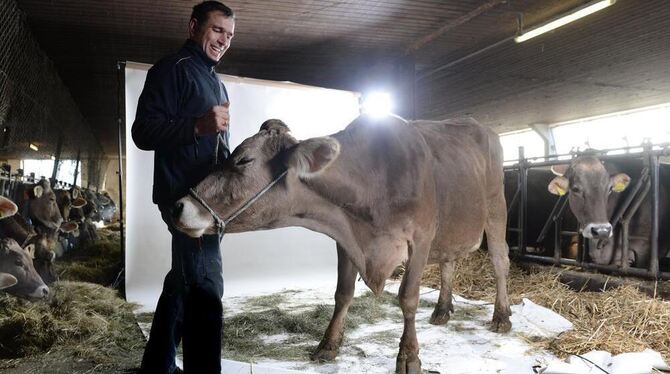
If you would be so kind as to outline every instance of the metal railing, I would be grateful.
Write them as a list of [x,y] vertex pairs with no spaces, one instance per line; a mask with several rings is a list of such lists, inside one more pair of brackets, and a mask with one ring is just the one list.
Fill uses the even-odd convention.
[[[659,158],[670,155],[670,143],[660,145],[644,145],[640,153],[607,154],[614,152],[628,151],[642,147],[631,147],[589,152],[597,154],[601,161],[629,160],[633,159],[642,160],[644,166],[634,185],[613,213],[610,221],[616,235],[620,236],[622,259],[628,259],[630,254],[630,239],[645,239],[649,242],[650,259],[647,269],[628,266],[628,261],[622,260],[620,265],[600,265],[587,261],[586,252],[587,242],[579,230],[573,231],[563,230],[563,221],[568,201],[568,194],[557,198],[551,211],[544,224],[542,229],[535,242],[540,243],[544,241],[549,232],[553,227],[553,257],[530,254],[527,247],[528,209],[528,173],[530,169],[570,163],[578,154],[555,155],[540,157],[524,158],[524,148],[519,146],[519,158],[514,165],[505,166],[505,172],[517,171],[517,188],[508,206],[508,217],[516,208],[518,214],[517,227],[511,227],[508,221],[508,233],[517,233],[516,247],[510,243],[511,254],[519,259],[557,265],[568,265],[625,275],[631,275],[655,279],[670,279],[670,272],[661,272],[659,266],[659,239],[660,191]],[[630,222],[639,211],[643,203],[650,204],[651,222],[649,237],[635,237],[630,235]],[[579,235],[576,259],[562,258],[561,237]],[[615,236],[613,246],[618,244]]]

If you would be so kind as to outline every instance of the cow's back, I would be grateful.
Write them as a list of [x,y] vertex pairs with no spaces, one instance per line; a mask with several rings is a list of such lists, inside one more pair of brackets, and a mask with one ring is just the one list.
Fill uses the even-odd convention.
[[434,176],[439,204],[438,228],[431,255],[431,261],[456,258],[469,251],[479,247],[488,213],[489,203],[492,198],[501,198],[503,192],[502,150],[498,137],[494,132],[471,119],[435,122],[431,121],[418,121],[412,123],[419,129],[430,148],[433,156]]

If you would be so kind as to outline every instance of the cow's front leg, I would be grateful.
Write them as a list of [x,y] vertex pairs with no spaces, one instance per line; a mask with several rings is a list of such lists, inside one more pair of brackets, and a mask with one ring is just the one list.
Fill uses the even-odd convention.
[[324,336],[316,350],[311,356],[311,360],[326,361],[332,360],[337,356],[339,348],[343,339],[345,317],[353,298],[355,287],[355,283],[357,272],[356,268],[346,255],[345,250],[337,243],[338,265],[338,281],[335,296],[335,307],[333,315],[328,327],[325,332]]
[[430,323],[436,325],[444,325],[450,320],[450,314],[454,312],[454,309],[452,301],[452,283],[454,268],[454,262],[445,262],[440,264],[441,274],[441,287],[438,302],[430,319]]
[[396,373],[401,374],[421,374],[421,362],[418,356],[419,348],[416,333],[415,318],[419,300],[419,289],[421,276],[426,263],[427,255],[428,251],[427,246],[424,248],[412,248],[410,243],[409,256],[406,270],[401,283],[399,291],[399,301],[402,311],[404,319],[404,327],[403,334],[400,341],[400,345],[396,363]]

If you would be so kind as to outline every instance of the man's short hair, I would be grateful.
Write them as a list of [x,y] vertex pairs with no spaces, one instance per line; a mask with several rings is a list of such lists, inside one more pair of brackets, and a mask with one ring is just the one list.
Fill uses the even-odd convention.
[[234,19],[235,17],[233,10],[227,6],[220,2],[216,1],[205,1],[198,4],[193,7],[191,18],[196,20],[199,27],[205,24],[208,18],[210,12],[217,11],[221,12],[228,18]]

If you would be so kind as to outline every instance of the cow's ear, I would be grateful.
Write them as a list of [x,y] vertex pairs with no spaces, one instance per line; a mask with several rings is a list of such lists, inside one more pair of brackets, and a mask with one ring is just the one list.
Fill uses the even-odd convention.
[[568,190],[569,186],[569,180],[562,176],[557,176],[549,183],[548,188],[549,192],[555,195],[562,196],[566,194]]
[[12,216],[17,213],[18,209],[17,205],[12,201],[11,200],[4,197],[0,196],[0,219]]
[[565,175],[569,167],[569,165],[565,164],[561,164],[559,165],[555,165],[551,166],[551,170],[554,175],[561,176]]
[[30,258],[33,259],[35,258],[35,245],[31,243],[32,244],[27,245],[24,249],[27,253]]
[[305,140],[296,145],[289,156],[288,163],[289,168],[293,169],[302,177],[310,177],[316,175],[328,167],[338,156],[340,152],[340,145],[338,141],[330,137],[320,137]]
[[79,198],[80,194],[79,190],[75,188],[74,187],[71,191],[71,195],[72,199],[75,199]]
[[18,282],[17,278],[12,275],[8,273],[0,273],[0,290],[3,289],[11,287],[17,284]]
[[40,198],[44,192],[43,186],[37,185],[33,187],[33,194],[35,198]]
[[84,199],[80,197],[77,197],[72,203],[72,207],[75,208],[80,208],[84,207],[87,203],[88,202]]
[[72,221],[70,221],[62,223],[59,229],[61,232],[68,233],[72,232],[78,229],[78,225],[77,223]]
[[629,184],[629,183],[631,179],[627,174],[623,173],[619,173],[611,177],[611,179],[612,191],[617,192],[621,192],[625,190]]
[[266,130],[270,135],[277,135],[285,133],[290,131],[287,125],[282,121],[278,119],[269,119],[264,122],[261,126],[260,131]]

